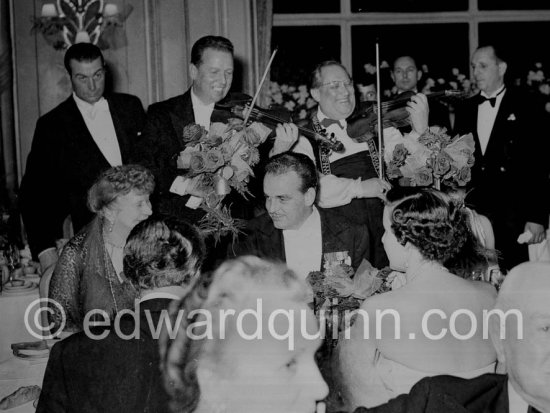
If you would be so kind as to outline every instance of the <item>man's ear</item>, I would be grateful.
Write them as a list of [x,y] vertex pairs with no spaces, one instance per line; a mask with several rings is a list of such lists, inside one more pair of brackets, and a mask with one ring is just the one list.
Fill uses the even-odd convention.
[[198,72],[198,68],[192,63],[190,63],[189,66],[189,71],[191,78],[193,81],[197,78]]
[[316,102],[319,102],[320,100],[320,93],[318,88],[312,88],[311,90],[310,88],[310,93],[313,98]]
[[316,191],[314,188],[310,188],[306,191],[305,196],[305,201],[308,207],[314,204],[316,197]]
[[506,72],[507,68],[507,63],[505,62],[500,62],[499,64],[498,62],[499,75],[503,77]]
[[421,70],[418,70],[417,73],[417,81],[421,81],[420,80],[423,74]]
[[396,80],[395,77],[393,70],[391,70],[390,73],[391,78],[394,83],[395,83]]

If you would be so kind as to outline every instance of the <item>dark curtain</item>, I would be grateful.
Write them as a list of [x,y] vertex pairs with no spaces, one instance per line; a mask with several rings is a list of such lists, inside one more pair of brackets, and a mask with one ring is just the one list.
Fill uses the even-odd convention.
[[8,0],[0,0],[0,137],[1,147],[0,167],[1,183],[0,201],[3,206],[13,207],[15,203],[15,190],[17,186],[17,176],[13,110],[12,78],[12,65],[10,36],[9,11]]

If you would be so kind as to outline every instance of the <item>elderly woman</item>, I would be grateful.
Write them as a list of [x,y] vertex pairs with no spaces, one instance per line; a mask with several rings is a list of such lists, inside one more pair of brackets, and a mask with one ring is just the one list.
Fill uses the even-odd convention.
[[[405,272],[406,284],[398,289],[368,298],[363,304],[355,322],[339,341],[335,359],[335,373],[342,395],[350,409],[360,406],[370,407],[383,403],[400,394],[405,393],[422,377],[440,374],[448,374],[469,378],[495,370],[496,355],[491,343],[483,333],[483,313],[493,308],[496,296],[496,290],[488,283],[470,281],[452,273],[449,269],[476,265],[488,252],[481,248],[469,226],[469,218],[462,205],[456,203],[448,196],[436,190],[424,189],[403,197],[398,197],[393,189],[387,196],[393,202],[385,207],[383,222],[385,230],[383,242],[392,268]],[[385,310],[391,314],[380,317]]]
[[138,165],[124,165],[111,168],[102,173],[88,192],[88,206],[97,216],[65,245],[50,282],[49,297],[62,306],[64,315],[57,306],[50,306],[54,311],[54,322],[58,327],[65,321],[67,330],[79,330],[83,328],[84,317],[92,310],[102,310],[101,319],[112,317],[122,309],[133,308],[138,292],[122,273],[123,249],[128,235],[135,225],[147,218],[152,212],[149,197],[154,189],[154,177],[148,170]]
[[36,412],[167,412],[168,397],[163,388],[159,366],[158,335],[165,321],[165,314],[172,300],[179,299],[185,295],[198,277],[205,253],[203,240],[195,227],[175,217],[152,216],[137,225],[130,233],[124,251],[124,273],[140,292],[140,299],[136,304],[135,311],[119,315],[115,327],[104,331],[93,329],[101,338],[93,337],[84,331],[74,334],[55,345],[51,352],[43,383],[43,389]]
[[172,412],[278,413],[282,412],[315,413],[317,402],[326,396],[328,390],[315,362],[314,355],[321,343],[315,316],[306,304],[307,288],[292,271],[283,266],[273,264],[255,257],[245,256],[221,265],[212,276],[203,275],[173,313],[173,319],[179,315],[181,320],[176,338],[161,342],[161,364],[164,374],[165,386],[172,399],[170,408]]

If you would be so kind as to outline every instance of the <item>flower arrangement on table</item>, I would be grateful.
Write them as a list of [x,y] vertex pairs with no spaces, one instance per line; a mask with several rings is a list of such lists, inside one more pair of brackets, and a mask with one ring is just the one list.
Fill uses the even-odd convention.
[[475,144],[472,134],[463,135],[452,138],[447,134],[445,128],[431,127],[418,137],[413,134],[402,136],[398,134],[386,136],[384,156],[386,167],[386,172],[389,179],[395,179],[404,178],[408,181],[410,186],[428,186],[432,185],[439,190],[441,184],[449,186],[464,186],[471,180],[471,168],[474,163],[474,155]]
[[[325,319],[327,323],[327,329],[333,333],[326,336],[328,337],[337,338],[335,331],[339,331],[346,327],[346,314],[359,308],[364,300],[372,295],[379,294],[398,288],[405,283],[403,274],[386,267],[380,270],[372,266],[367,260],[363,260],[361,264],[355,273],[352,267],[345,263],[336,263],[326,267],[321,271],[311,271],[306,279],[312,288],[314,296],[314,310],[317,315]],[[338,322],[338,330],[333,329],[333,320]],[[353,316],[350,320],[350,326],[353,322]],[[332,315],[337,312],[337,319]]]
[[208,133],[204,127],[194,123],[185,126],[182,137],[186,149],[178,154],[177,167],[183,170],[183,176],[192,179],[195,187],[205,194],[199,205],[206,213],[199,223],[199,229],[206,235],[213,235],[217,242],[223,234],[231,233],[235,239],[244,223],[232,217],[228,206],[222,206],[221,202],[228,193],[233,189],[239,192],[245,198],[250,195],[248,184],[250,177],[254,176],[252,167],[260,161],[258,146],[265,141],[271,130],[263,124],[255,122],[246,127],[240,119],[230,119],[227,124],[216,122],[212,124]]

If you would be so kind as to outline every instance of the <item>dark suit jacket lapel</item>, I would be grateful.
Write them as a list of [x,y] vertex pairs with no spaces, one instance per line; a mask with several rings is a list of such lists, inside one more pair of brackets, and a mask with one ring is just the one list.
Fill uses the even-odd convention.
[[131,156],[131,147],[132,143],[126,133],[117,109],[110,99],[107,98],[109,109],[112,119],[116,134],[117,139],[121,153],[122,163],[127,163]]
[[[347,228],[331,225],[330,219],[327,213],[318,207],[318,209],[321,219],[322,252],[321,260],[322,260],[320,268],[323,268],[322,263],[323,265],[324,254],[331,252],[336,252],[348,250],[347,244],[344,235]],[[348,251],[349,256],[353,257],[353,251]]]
[[275,228],[269,215],[265,214],[262,218],[261,222],[257,229],[259,241],[257,247],[263,251],[259,251],[263,256],[270,257],[281,260],[282,262],[286,262],[286,258],[283,234],[282,230]]
[[78,150],[89,155],[90,159],[101,159],[106,165],[110,165],[97,145],[88,129],[80,111],[77,106],[74,99],[71,95],[65,102],[67,105],[66,130],[70,131],[73,137]]
[[502,129],[507,127],[507,120],[512,110],[511,106],[513,99],[510,95],[511,91],[507,90],[502,99],[491,133],[485,154],[487,161],[490,162],[496,157],[493,161],[500,162],[501,153],[495,152],[495,148],[502,149],[502,143],[498,142],[499,136],[502,140],[507,137],[508,133],[502,131]]
[[169,114],[174,131],[180,146],[181,151],[185,149],[183,142],[181,138],[183,133],[184,126],[195,121],[192,103],[191,98],[191,92],[190,88],[187,92],[182,95],[180,99],[178,99]]

